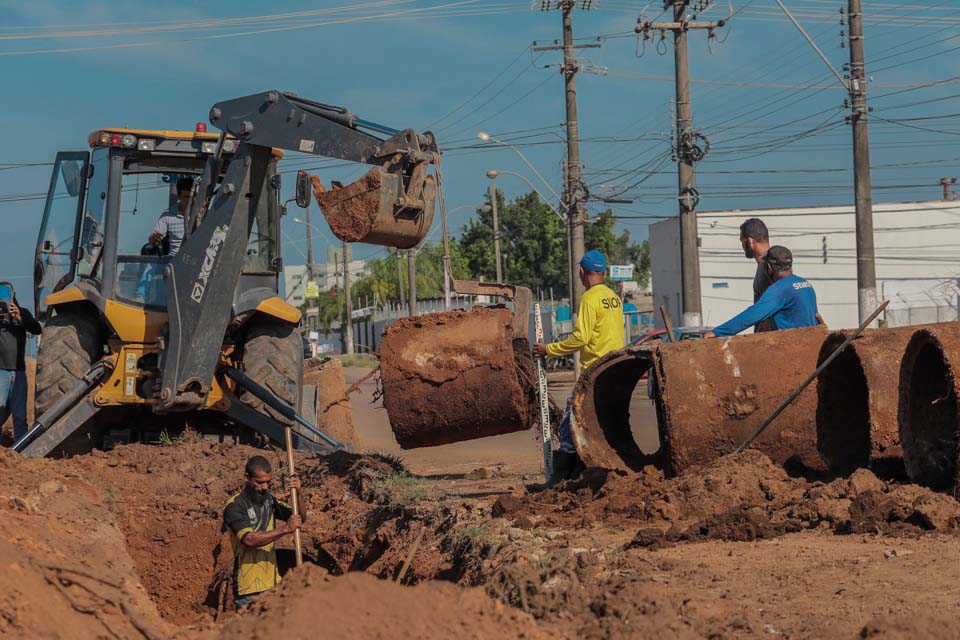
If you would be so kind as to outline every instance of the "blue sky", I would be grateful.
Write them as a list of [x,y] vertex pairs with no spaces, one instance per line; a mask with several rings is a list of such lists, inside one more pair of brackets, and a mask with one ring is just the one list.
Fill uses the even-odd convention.
[[[556,190],[560,191],[564,110],[558,53],[531,54],[530,43],[560,38],[560,13],[532,11],[526,1],[385,0],[361,9],[351,0],[323,3],[187,2],[0,0],[0,66],[6,98],[0,121],[4,143],[0,163],[49,162],[58,149],[84,149],[87,132],[102,126],[191,129],[215,101],[275,88],[346,107],[362,117],[400,128],[433,129],[446,152],[444,166],[448,209],[482,203],[487,169],[514,171],[537,180],[511,150],[481,145],[474,136],[481,130],[516,142]],[[710,154],[699,166],[700,210],[847,203],[852,201],[850,130],[843,122],[844,90],[770,0],[738,0],[732,5],[737,14],[709,48],[703,32],[692,34],[690,54],[695,125],[711,140]],[[624,193],[636,202],[613,207],[621,216],[675,216],[676,177],[669,156],[673,61],[672,44],[642,43],[631,35],[638,15],[660,16],[661,3],[595,0],[596,10],[577,12],[574,31],[581,42],[599,42],[602,47],[580,51],[581,62],[596,72],[578,76],[584,177],[592,193]],[[875,201],[937,199],[939,177],[960,174],[957,117],[960,86],[958,1],[908,5],[892,0],[869,2],[866,41],[875,117],[871,124]],[[5,227],[0,276],[27,290],[43,200],[27,198],[47,190],[49,166],[4,169],[0,164],[0,217]],[[849,54],[840,46],[839,1],[786,0],[839,70]],[[288,220],[284,223],[286,263],[303,263],[303,226]],[[292,159],[288,166],[311,166],[325,182],[356,178],[365,168],[322,170],[323,161]],[[618,224],[644,239],[649,218],[624,218]],[[510,198],[528,189],[521,181],[505,176],[497,184]],[[719,2],[702,19],[723,18],[729,5]],[[462,226],[470,209],[460,209],[450,218],[453,229]],[[383,248],[356,246],[358,257],[382,255]],[[321,257],[331,236],[327,229],[314,243]],[[268,13],[314,12],[297,16],[261,17]],[[229,18],[253,18],[227,24],[205,22]]]

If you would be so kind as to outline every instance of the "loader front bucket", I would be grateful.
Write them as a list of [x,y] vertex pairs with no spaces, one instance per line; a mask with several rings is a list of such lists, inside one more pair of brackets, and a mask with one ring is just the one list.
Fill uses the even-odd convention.
[[426,174],[426,163],[420,163],[408,176],[376,165],[361,178],[345,187],[334,181],[330,190],[326,189],[316,176],[312,176],[314,195],[334,235],[344,242],[359,242],[406,249],[416,246],[428,233],[434,217],[436,197],[436,182],[434,177]]

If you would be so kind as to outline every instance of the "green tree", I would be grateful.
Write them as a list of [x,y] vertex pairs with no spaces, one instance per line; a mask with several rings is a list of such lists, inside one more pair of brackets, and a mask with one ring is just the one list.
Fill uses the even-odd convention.
[[625,230],[618,235],[614,232],[615,218],[613,212],[608,209],[595,217],[585,228],[585,245],[588,250],[593,249],[599,250],[605,254],[610,264],[634,264],[634,279],[643,287],[648,286],[650,279],[650,261],[649,242],[645,240],[639,244],[631,240],[629,231]]
[[[555,297],[565,295],[568,286],[566,224],[534,191],[507,203],[499,190],[497,195],[501,232],[501,251],[503,255],[503,277],[506,282],[530,287],[533,291],[553,289]],[[494,281],[496,272],[494,257],[492,212],[481,212],[462,228],[460,244],[468,268],[476,280],[481,276],[488,281]]]
[[[351,288],[352,298],[356,301],[366,299],[381,305],[388,301],[399,301],[398,258],[395,249],[386,257],[371,261],[367,267],[365,276],[357,281]],[[416,281],[418,298],[439,297],[443,295],[443,243],[422,245],[417,251],[416,264]],[[452,238],[450,242],[451,264],[451,273],[454,278],[464,279],[470,277],[468,268],[457,241]],[[405,291],[409,291],[408,267],[406,254],[401,254],[399,268],[400,272],[399,276]]]

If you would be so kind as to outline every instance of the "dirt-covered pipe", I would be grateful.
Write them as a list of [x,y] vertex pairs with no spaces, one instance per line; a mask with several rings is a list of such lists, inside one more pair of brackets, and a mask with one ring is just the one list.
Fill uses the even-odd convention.
[[960,323],[946,323],[926,327],[915,332],[907,344],[900,367],[899,386],[899,432],[907,475],[913,481],[931,488],[960,495],[960,479],[958,475],[958,461],[960,438],[957,367],[960,363]]
[[645,454],[639,447],[632,432],[630,421],[631,402],[638,393],[646,396],[646,380],[641,378],[652,369],[653,352],[644,348],[634,347],[606,354],[583,372],[574,388],[572,433],[578,453],[588,466],[637,472],[646,465],[656,463],[657,456]]
[[514,337],[513,312],[501,307],[450,311],[401,319],[386,328],[381,342],[380,363],[383,400],[396,439],[403,449],[440,445],[523,430],[530,427],[531,403],[535,398],[532,357],[529,342]]
[[[865,331],[845,349],[817,380],[817,408],[816,415],[818,450],[831,471],[846,475],[861,467],[868,467],[885,476],[900,477],[904,475],[898,423],[899,374],[905,347],[918,327],[900,327]],[[824,361],[848,336],[850,332],[834,332],[826,339],[820,351],[818,363]]]
[[[814,327],[715,339],[663,344],[658,347],[655,369],[662,463],[665,473],[676,474],[693,465],[703,464],[733,451],[816,369],[820,348],[827,334],[824,328]],[[818,453],[815,422],[816,393],[808,387],[752,445],[776,462],[803,472],[821,471],[826,468]]]

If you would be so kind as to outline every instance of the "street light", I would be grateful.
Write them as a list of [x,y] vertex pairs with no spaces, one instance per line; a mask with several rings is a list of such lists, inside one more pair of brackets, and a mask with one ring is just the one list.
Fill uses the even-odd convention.
[[482,141],[487,142],[491,142],[509,148],[515,152],[521,159],[534,173],[550,192],[558,202],[561,202],[561,198],[553,189],[543,176],[539,172],[536,168],[524,155],[516,146],[502,141],[495,138],[483,131],[477,133],[477,137]]
[[512,171],[494,170],[488,170],[486,174],[488,178],[493,179],[500,175],[508,175],[516,177],[525,182],[543,201],[550,209],[554,213],[563,219],[565,219],[561,213],[552,205],[547,197],[526,177],[521,174]]

